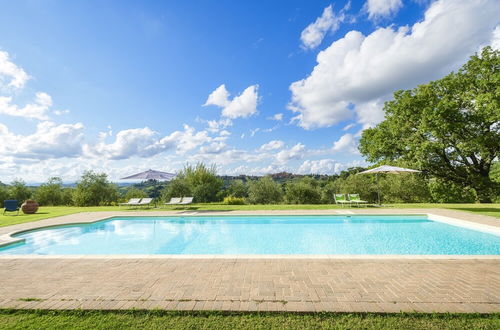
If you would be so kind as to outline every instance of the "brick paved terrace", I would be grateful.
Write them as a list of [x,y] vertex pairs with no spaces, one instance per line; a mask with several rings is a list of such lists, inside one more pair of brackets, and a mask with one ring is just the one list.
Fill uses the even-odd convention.
[[[75,309],[148,309],[157,308],[173,310],[296,311],[379,312],[419,311],[424,312],[477,312],[481,313],[500,312],[500,257],[459,258],[395,257],[390,258],[306,257],[271,258],[199,257],[137,257],[132,256],[74,257],[1,256],[0,261],[0,308]],[[76,214],[69,216],[3,228],[0,235],[32,226],[41,226],[67,222],[94,221],[109,214]],[[481,216],[474,216],[456,211],[450,213],[443,214],[497,227],[497,219]],[[391,210],[398,213],[411,213],[411,210]],[[428,213],[421,209],[413,213]],[[367,212],[363,210],[347,212]]]

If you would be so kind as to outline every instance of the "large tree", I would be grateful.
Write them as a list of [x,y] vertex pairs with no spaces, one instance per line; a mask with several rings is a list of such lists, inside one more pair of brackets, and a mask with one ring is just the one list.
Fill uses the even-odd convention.
[[498,51],[485,46],[480,55],[473,56],[457,73],[452,73],[442,79],[419,86],[412,90],[396,91],[393,101],[385,102],[385,120],[375,127],[364,131],[360,143],[360,152],[371,162],[392,162],[408,164],[438,178],[454,182],[462,186],[474,188],[481,202],[491,202],[492,196],[498,195],[499,184],[491,179],[489,175],[492,164],[498,158],[500,147],[500,60]]

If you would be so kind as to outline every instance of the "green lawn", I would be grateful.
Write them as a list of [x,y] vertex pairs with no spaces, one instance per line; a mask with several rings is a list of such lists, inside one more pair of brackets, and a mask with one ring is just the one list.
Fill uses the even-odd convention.
[[[106,211],[135,211],[138,209],[120,208],[116,206],[90,207],[75,207],[57,206],[55,207],[41,207],[36,214],[27,215],[20,212],[17,217],[14,212],[6,215],[0,215],[0,227],[16,224],[35,221],[64,215],[83,212]],[[293,205],[282,204],[276,205],[228,205],[213,203],[209,204],[194,204],[184,207],[168,206],[160,210],[195,210],[200,211],[207,210],[220,211],[243,210],[289,210],[312,209],[340,209],[340,206],[328,204],[315,204]],[[397,208],[436,208],[453,209],[496,217],[500,218],[500,204],[431,204],[426,203],[422,204],[394,204],[388,205],[384,208],[392,209]],[[146,211],[159,210],[151,208],[144,209],[140,209]]]
[[245,313],[195,312],[135,311],[114,312],[98,311],[34,311],[24,310],[18,311],[0,310],[0,324],[2,329],[498,329],[500,325],[500,319],[498,314],[489,315],[467,314],[355,314],[324,313],[306,314],[282,313]]

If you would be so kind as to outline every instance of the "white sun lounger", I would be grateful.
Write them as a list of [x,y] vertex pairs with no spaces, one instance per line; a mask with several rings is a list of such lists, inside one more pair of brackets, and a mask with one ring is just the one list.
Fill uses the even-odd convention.
[[183,197],[181,203],[180,201],[179,205],[184,205],[191,204],[193,202],[193,198],[195,197]]
[[172,197],[168,203],[165,203],[165,205],[176,205],[181,203],[182,198],[173,197],[173,199]]
[[141,206],[145,206],[150,205],[153,199],[154,198],[142,198],[139,204],[136,205]]
[[140,205],[141,199],[142,198],[131,198],[128,202],[124,203],[120,203],[119,206],[136,206]]

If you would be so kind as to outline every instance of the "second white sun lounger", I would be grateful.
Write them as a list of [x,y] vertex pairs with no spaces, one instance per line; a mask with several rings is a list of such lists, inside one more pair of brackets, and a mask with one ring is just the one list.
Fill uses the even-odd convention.
[[183,197],[181,203],[180,201],[179,205],[184,205],[191,204],[193,202],[193,198],[195,197]]
[[165,203],[165,205],[176,205],[181,203],[182,198],[173,197],[173,199],[172,197],[168,203]]
[[136,206],[140,205],[141,198],[130,198],[128,202],[124,203],[120,203],[119,206]]

